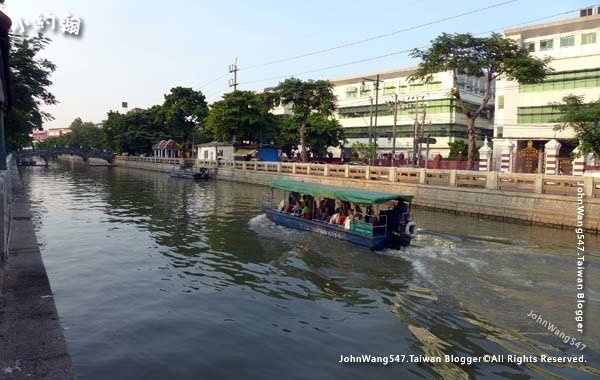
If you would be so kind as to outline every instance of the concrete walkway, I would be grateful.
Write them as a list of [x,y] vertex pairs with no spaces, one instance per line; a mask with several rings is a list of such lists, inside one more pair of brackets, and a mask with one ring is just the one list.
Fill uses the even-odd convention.
[[0,379],[74,379],[73,369],[50,286],[35,235],[28,202],[22,184],[15,167],[13,167],[12,174],[13,195],[15,199],[12,211],[13,215],[9,246],[9,258],[5,272],[4,285],[2,291],[3,299],[0,299]]

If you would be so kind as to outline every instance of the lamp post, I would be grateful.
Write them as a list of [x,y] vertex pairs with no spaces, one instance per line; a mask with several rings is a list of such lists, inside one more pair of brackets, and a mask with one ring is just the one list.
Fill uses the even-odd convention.
[[393,122],[392,143],[392,152],[391,165],[393,168],[395,161],[396,139],[397,122],[398,100],[398,94],[394,94],[394,100],[392,103],[390,100],[389,105],[394,108],[393,109],[394,115]]

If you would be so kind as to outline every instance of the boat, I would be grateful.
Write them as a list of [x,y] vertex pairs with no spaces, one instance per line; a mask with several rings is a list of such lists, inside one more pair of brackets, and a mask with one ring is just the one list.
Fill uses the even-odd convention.
[[208,179],[209,177],[209,173],[207,168],[200,168],[200,170],[198,171],[182,170],[174,170],[169,173],[171,177],[178,178],[194,179],[195,180],[204,179]]
[[24,159],[19,161],[19,166],[34,166],[36,165],[36,161],[32,159]]
[[[271,192],[264,194],[262,210],[273,223],[286,227],[316,233],[378,251],[388,248],[397,249],[409,246],[413,238],[417,237],[417,227],[410,212],[413,197],[406,194],[367,191],[287,179],[276,179],[270,182]],[[305,199],[305,210],[301,213],[290,211],[291,205],[300,203],[300,195]],[[337,224],[333,217],[342,215],[347,212],[349,216],[345,218],[344,225]],[[282,189],[284,193],[282,201],[275,205],[274,200],[276,191],[280,194]],[[336,202],[336,208],[331,212],[332,218],[328,218],[331,202]],[[325,210],[320,212],[317,206],[318,200]],[[349,204],[353,211],[345,211]],[[310,204],[313,210],[307,209]]]

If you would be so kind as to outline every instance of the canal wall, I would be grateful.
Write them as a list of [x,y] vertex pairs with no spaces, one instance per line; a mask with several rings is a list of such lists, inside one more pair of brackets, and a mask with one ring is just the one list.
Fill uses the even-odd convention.
[[35,234],[27,196],[15,165],[11,163],[9,170],[0,174],[0,187],[4,189],[3,212],[7,238],[1,262],[3,275],[0,287],[2,294],[0,301],[0,378],[13,379],[74,379],[71,358],[69,354],[50,286]]
[[[377,191],[405,193],[414,196],[413,206],[422,208],[507,221],[564,228],[574,228],[578,226],[577,215],[580,189],[582,194],[581,200],[586,208],[582,227],[589,232],[600,233],[600,179],[585,177],[531,175],[490,172],[471,172],[451,170],[434,170],[376,167],[357,167],[342,165],[331,165],[251,162],[222,162],[217,166],[207,162],[198,164],[211,167],[211,173],[218,179],[265,185],[275,178],[287,178],[332,185]],[[146,161],[140,158],[117,159],[116,165],[167,172],[165,165]]]

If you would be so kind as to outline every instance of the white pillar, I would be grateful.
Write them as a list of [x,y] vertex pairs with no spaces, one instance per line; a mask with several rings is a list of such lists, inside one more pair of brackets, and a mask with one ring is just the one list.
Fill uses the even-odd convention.
[[486,136],[484,141],[484,145],[479,149],[479,171],[486,171],[486,172],[491,170],[491,159],[493,151],[492,148],[489,147],[489,143]]
[[584,154],[581,153],[581,149],[578,145],[573,151],[574,158],[573,163],[573,170],[572,175],[577,176],[583,176],[585,171],[586,158]]
[[545,174],[552,175],[559,175],[559,167],[558,169],[559,163],[559,153],[561,145],[557,140],[553,139],[544,145],[545,149]]
[[500,155],[500,171],[504,173],[508,173],[512,172],[512,167],[515,145],[512,141],[507,139],[505,140],[497,140],[499,141],[494,140],[494,151],[498,151]]

